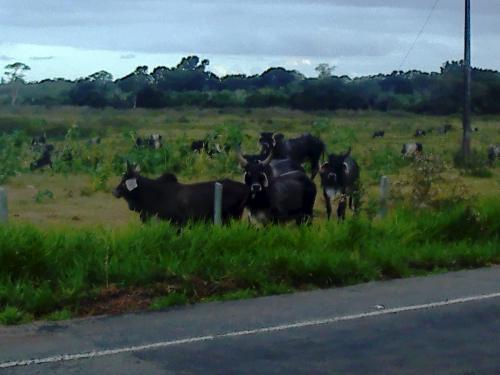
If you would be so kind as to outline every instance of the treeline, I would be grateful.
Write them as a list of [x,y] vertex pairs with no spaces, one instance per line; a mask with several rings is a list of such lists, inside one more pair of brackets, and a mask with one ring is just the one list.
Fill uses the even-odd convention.
[[[160,66],[150,72],[147,66],[138,66],[136,70],[122,78],[114,80],[110,73],[102,71],[74,81],[59,79],[28,83],[20,80],[0,83],[0,103],[6,105],[12,102],[11,95],[16,92],[18,104],[47,105],[71,105],[97,107],[134,108],[158,108],[187,106],[210,107],[262,107],[279,106],[304,110],[335,110],[339,109],[388,111],[393,110],[433,114],[448,114],[460,112],[462,108],[463,84],[462,62],[446,62],[438,72],[429,73],[418,71],[396,71],[391,74],[353,78],[322,73],[318,78],[307,78],[299,72],[282,68],[271,68],[259,75],[230,75],[219,77],[207,69],[209,60],[200,60],[197,56],[184,57],[177,66],[171,68]],[[500,71],[473,69],[472,78],[472,99],[473,111],[478,114],[500,114]]]

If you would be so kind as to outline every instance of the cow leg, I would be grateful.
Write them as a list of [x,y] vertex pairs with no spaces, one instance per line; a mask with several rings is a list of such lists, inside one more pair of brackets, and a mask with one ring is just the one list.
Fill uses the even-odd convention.
[[353,198],[352,194],[350,195],[349,196],[349,209],[353,210]]
[[331,203],[330,199],[326,193],[326,192],[324,189],[323,192],[326,208],[328,221],[329,220],[330,220],[332,209]]
[[345,220],[346,203],[346,199],[344,196],[340,198],[337,210],[337,216],[339,221],[341,221]]

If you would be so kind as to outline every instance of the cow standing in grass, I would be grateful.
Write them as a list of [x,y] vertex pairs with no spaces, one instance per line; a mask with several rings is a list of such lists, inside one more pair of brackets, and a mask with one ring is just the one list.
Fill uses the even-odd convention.
[[250,220],[263,223],[272,222],[277,223],[295,220],[297,224],[308,223],[312,220],[313,210],[316,194],[316,186],[307,176],[302,170],[292,170],[276,175],[270,165],[272,157],[272,152],[264,161],[250,161],[246,159],[238,152],[241,167],[245,170],[244,179],[245,183],[250,190],[250,194],[246,205],[250,212]]
[[[191,221],[198,221],[209,222],[213,220],[214,210],[214,185],[216,181],[204,182],[192,184],[185,184],[179,183],[175,175],[167,173],[156,179],[151,179],[141,176],[137,168],[133,168],[127,162],[127,169],[118,185],[113,191],[113,195],[118,198],[123,198],[127,201],[129,209],[140,214],[141,221],[145,222],[154,217],[170,221],[174,224],[182,226]],[[222,207],[221,214],[223,223],[227,223],[232,219],[239,219],[242,215],[249,192],[248,188],[244,184],[231,180],[225,179],[218,181],[223,185]]]
[[426,131],[422,129],[417,129],[415,132],[414,136],[417,137],[427,136],[426,135]]
[[403,145],[401,152],[404,158],[407,158],[414,157],[421,154],[423,151],[423,147],[421,143],[408,143]]
[[162,136],[159,134],[151,134],[149,137],[145,138],[141,137],[137,137],[136,140],[136,147],[140,148],[161,149],[163,145],[162,140]]
[[500,144],[493,145],[493,144],[488,147],[488,159],[491,165],[492,164],[494,163],[496,159],[500,158]]
[[372,136],[373,140],[375,138],[383,138],[385,135],[385,131],[375,131]]
[[55,147],[51,144],[43,144],[38,147],[42,147],[42,153],[40,157],[36,160],[30,164],[30,169],[33,171],[39,169],[40,169],[46,166],[50,166],[51,169],[52,167],[52,153]]
[[332,209],[331,204],[331,200],[337,195],[341,195],[337,211],[337,216],[339,220],[345,219],[346,203],[347,197],[349,201],[349,208],[356,210],[359,203],[355,201],[359,193],[359,167],[355,160],[350,156],[351,148],[348,151],[342,154],[332,154],[328,156],[328,161],[321,166],[320,171],[321,183],[326,206],[327,216],[330,219]]
[[319,161],[325,150],[325,145],[320,139],[309,134],[303,135],[297,138],[289,139],[285,139],[284,135],[279,133],[274,135],[272,133],[266,132],[261,134],[259,141],[262,147],[262,154],[268,155],[272,152],[276,159],[289,159],[301,164],[307,161],[309,161],[311,165],[311,179],[314,179],[319,169]]

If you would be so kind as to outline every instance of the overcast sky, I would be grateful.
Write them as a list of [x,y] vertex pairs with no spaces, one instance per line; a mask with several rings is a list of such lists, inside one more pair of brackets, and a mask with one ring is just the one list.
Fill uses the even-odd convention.
[[[271,66],[282,66],[299,71],[309,76],[315,76],[314,67],[319,63],[324,62],[336,65],[336,74],[347,74],[353,76],[390,72],[399,68],[404,56],[424,23],[435,0],[145,0],[0,0],[0,66],[20,60],[33,68],[26,77],[31,80],[59,77],[74,78],[88,75],[103,68],[120,78],[140,65],[148,65],[151,69],[158,65],[173,66],[184,56],[193,53],[210,60],[210,70],[220,75],[231,73],[259,73]],[[463,0],[440,0],[431,20],[402,68],[437,71],[444,61],[461,59],[463,52]],[[473,65],[500,70],[500,0],[473,0]]]

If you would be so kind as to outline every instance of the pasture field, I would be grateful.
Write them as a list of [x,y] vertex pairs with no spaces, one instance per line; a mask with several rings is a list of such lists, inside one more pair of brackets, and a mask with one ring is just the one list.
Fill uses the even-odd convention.
[[[310,288],[343,285],[366,281],[495,264],[500,261],[500,166],[486,164],[486,147],[492,143],[500,143],[500,117],[475,117],[472,125],[480,130],[473,134],[474,166],[460,169],[452,163],[461,138],[460,116],[437,117],[398,113],[358,112],[302,112],[283,109],[165,110],[101,110],[67,107],[2,109],[0,115],[0,164],[0,183],[7,188],[9,200],[9,224],[0,226],[0,323],[18,323],[35,318],[62,319],[73,316],[151,307],[156,308],[197,301],[256,296]],[[345,223],[326,222],[322,193],[318,188],[313,225],[304,227],[291,225],[256,228],[249,226],[246,219],[223,228],[195,224],[179,233],[166,223],[140,224],[138,215],[129,211],[126,202],[113,197],[110,190],[118,183],[126,160],[138,163],[144,175],[157,176],[166,171],[174,172],[182,183],[228,177],[241,182],[242,178],[234,152],[211,157],[191,153],[190,142],[217,131],[221,143],[242,142],[244,153],[258,153],[257,139],[260,131],[277,131],[291,137],[307,132],[320,136],[329,151],[339,153],[352,146],[352,156],[360,163],[363,207],[359,216],[349,214]],[[45,132],[56,149],[53,169],[31,172],[29,166],[37,155],[29,146],[31,137]],[[378,185],[381,175],[388,175],[391,182],[390,210],[386,219],[378,217]],[[165,146],[159,150],[138,150],[134,147],[133,136],[161,133]],[[402,143],[421,141],[425,157],[417,161],[403,160],[400,153]],[[446,135],[433,134],[417,139],[413,137],[416,128],[436,128],[451,123],[455,129]],[[374,130],[385,130],[385,138],[372,140]],[[91,145],[86,141],[95,136],[103,138],[101,144]],[[72,153],[72,161],[64,160],[64,152]]]

